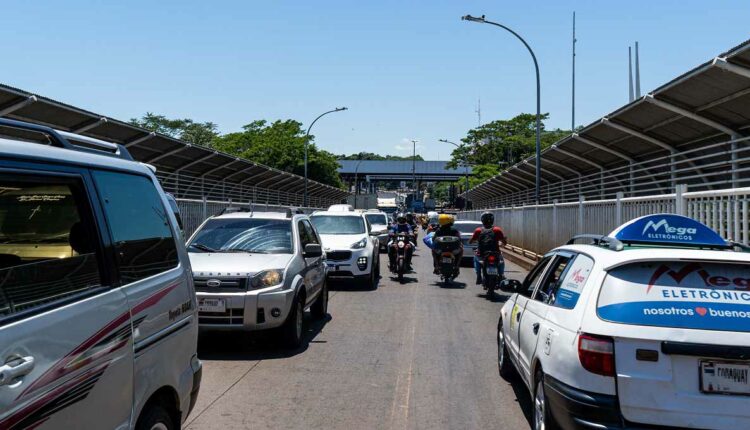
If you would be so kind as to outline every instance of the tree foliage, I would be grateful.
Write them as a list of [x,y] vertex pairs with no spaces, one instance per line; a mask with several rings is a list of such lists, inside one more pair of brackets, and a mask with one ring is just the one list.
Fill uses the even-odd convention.
[[387,155],[383,156],[378,154],[367,152],[361,152],[356,154],[346,155],[343,154],[338,156],[338,159],[343,160],[376,160],[380,161],[385,160],[408,161],[415,159],[418,161],[423,161],[422,155],[416,155],[416,157],[411,156],[407,156]]
[[217,124],[210,122],[199,123],[189,119],[169,119],[162,115],[158,115],[148,112],[143,117],[130,119],[130,123],[134,125],[197,145],[208,146],[214,138],[219,136]]
[[[464,165],[465,159],[472,166],[473,175],[470,179],[470,188],[475,186],[497,174],[503,169],[534,155],[536,143],[536,118],[535,114],[522,113],[508,120],[495,120],[468,131],[466,137],[462,138],[463,145],[457,148],[452,152],[448,167],[455,168]],[[570,133],[570,131],[561,129],[547,130],[544,125],[544,121],[548,119],[549,114],[544,113],[541,117],[541,148],[544,149]],[[455,183],[461,185],[462,180]]]
[[[212,148],[281,170],[300,175],[304,175],[304,151],[305,143],[308,139],[312,140],[312,136],[307,138],[300,122],[292,120],[278,120],[272,123],[262,120],[256,120],[244,126],[241,132],[230,133],[214,138],[210,145]],[[308,177],[312,180],[338,187],[343,186],[336,170],[339,166],[335,156],[328,152],[317,148],[315,144],[308,143]]]

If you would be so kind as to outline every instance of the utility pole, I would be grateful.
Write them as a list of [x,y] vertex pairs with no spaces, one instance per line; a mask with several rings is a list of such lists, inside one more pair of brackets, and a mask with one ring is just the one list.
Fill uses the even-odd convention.
[[576,39],[575,26],[576,22],[575,15],[575,10],[573,13],[573,25],[572,48],[572,96],[571,131],[575,132],[576,128],[575,123],[575,69],[576,53],[575,49],[577,40]]
[[416,171],[415,167],[416,159],[416,140],[412,139],[413,146],[412,171],[413,177],[412,184],[414,191],[414,198],[415,202],[418,197],[418,191],[416,187]]
[[482,126],[481,125],[481,98],[478,98],[477,109],[474,111],[477,113],[478,123],[478,127]]
[[640,83],[640,78],[639,55],[639,49],[638,41],[635,42],[635,94],[636,98],[641,98]]
[[628,48],[628,59],[629,79],[628,77],[629,83],[629,102],[633,102],[634,100],[633,76],[632,71],[632,50],[630,46]]

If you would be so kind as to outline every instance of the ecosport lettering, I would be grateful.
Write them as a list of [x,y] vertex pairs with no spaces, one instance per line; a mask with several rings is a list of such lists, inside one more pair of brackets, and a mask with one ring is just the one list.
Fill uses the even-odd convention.
[[[656,239],[679,240],[689,241],[693,240],[693,235],[697,234],[697,229],[688,227],[673,227],[669,225],[666,219],[661,219],[660,221],[656,222],[650,219],[644,228],[641,234],[651,239]],[[664,233],[658,233],[661,228],[663,227]],[[646,234],[649,229],[653,229],[653,232]]]

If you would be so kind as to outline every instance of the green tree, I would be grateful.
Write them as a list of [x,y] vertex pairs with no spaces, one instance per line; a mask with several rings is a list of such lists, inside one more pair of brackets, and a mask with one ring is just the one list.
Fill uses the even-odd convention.
[[[535,115],[523,113],[508,120],[496,120],[468,131],[466,137],[461,139],[464,145],[454,150],[448,166],[454,168],[458,167],[466,157],[475,170],[479,165],[504,167],[512,165],[534,154],[535,150]],[[557,129],[551,130],[545,130],[544,122],[550,115],[545,112],[542,116],[541,133],[541,145],[543,149],[570,133],[570,131]],[[492,170],[488,167],[483,169],[484,173]]]
[[134,118],[130,120],[131,124],[193,144],[197,145],[208,146],[214,138],[218,137],[217,124],[210,122],[199,123],[189,119],[169,119],[162,115],[158,115],[148,112],[140,118]]
[[410,156],[384,155],[386,156],[368,152],[361,152],[356,154],[346,155],[342,154],[337,157],[338,159],[343,160],[376,160],[381,161],[386,160],[407,161],[411,161],[413,158],[419,161],[423,161],[422,155],[416,155],[416,157]]
[[[214,138],[209,146],[218,150],[275,168],[299,175],[304,175],[304,148],[307,138],[300,122],[292,120],[278,120],[272,123],[262,120],[256,120],[244,126],[241,132],[230,133]],[[339,166],[336,157],[332,154],[326,151],[318,149],[313,143],[309,143],[308,150],[308,177],[312,180],[338,187],[343,186],[337,172]],[[312,141],[313,136],[308,137]]]

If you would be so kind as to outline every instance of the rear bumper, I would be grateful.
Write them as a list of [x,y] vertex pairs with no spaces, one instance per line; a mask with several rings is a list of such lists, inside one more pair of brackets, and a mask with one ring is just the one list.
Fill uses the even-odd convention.
[[587,392],[570,386],[548,375],[544,376],[545,391],[548,401],[548,408],[557,422],[565,430],[583,429],[612,430],[618,429],[637,430],[675,430],[679,427],[673,427],[641,425],[625,421],[621,413],[617,396]]

